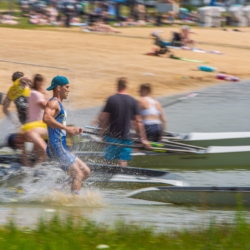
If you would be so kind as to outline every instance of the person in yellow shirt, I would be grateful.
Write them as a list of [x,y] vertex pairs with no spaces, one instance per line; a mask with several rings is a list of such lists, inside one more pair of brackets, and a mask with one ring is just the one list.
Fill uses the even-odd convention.
[[[24,74],[22,72],[16,71],[12,76],[13,85],[10,88],[4,100],[3,101],[3,111],[6,116],[9,117],[12,122],[16,125],[24,124],[27,122],[28,104],[28,98],[30,95],[30,91],[31,81],[27,78],[23,78]],[[19,121],[16,121],[11,114],[9,110],[10,105],[12,101],[15,103],[17,110]]]

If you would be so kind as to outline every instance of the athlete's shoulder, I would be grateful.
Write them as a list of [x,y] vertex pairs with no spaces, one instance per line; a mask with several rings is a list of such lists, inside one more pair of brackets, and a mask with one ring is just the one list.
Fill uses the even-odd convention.
[[47,107],[54,108],[55,108],[59,107],[59,103],[56,99],[52,98],[50,99],[49,99],[47,103]]
[[114,94],[114,95],[109,96],[107,100],[112,100],[118,98],[118,94]]

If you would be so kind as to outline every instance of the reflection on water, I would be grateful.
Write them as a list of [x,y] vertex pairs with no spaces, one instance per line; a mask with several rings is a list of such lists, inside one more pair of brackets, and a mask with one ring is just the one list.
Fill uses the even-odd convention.
[[[34,181],[33,175],[28,175],[22,180],[22,176],[18,177],[22,187],[23,193],[18,192],[18,186],[11,183],[1,186],[0,191],[0,198],[1,202],[0,209],[1,216],[0,223],[4,223],[10,216],[14,216],[18,224],[32,225],[40,217],[50,217],[55,211],[64,216],[68,214],[76,216],[83,216],[91,220],[103,223],[110,224],[118,220],[124,220],[128,222],[153,226],[159,229],[166,228],[172,228],[177,229],[185,227],[189,228],[195,225],[205,225],[214,219],[220,222],[233,222],[235,212],[235,208],[221,209],[216,208],[175,206],[170,204],[165,204],[145,201],[127,198],[126,195],[132,190],[122,190],[100,189],[89,187],[84,187],[81,198],[73,198],[67,195],[68,189],[65,194],[51,192],[56,186],[56,180],[62,177],[63,173],[51,167],[49,173],[39,179],[39,181]],[[248,81],[234,84],[225,84],[203,90],[199,96],[182,103],[177,104],[165,109],[168,119],[169,130],[177,132],[193,132],[250,131],[250,114],[249,110],[250,104],[250,85]],[[250,176],[250,172],[246,170],[221,170],[193,171],[177,170],[170,169],[185,178],[191,185],[200,186],[249,186]],[[99,108],[85,110],[80,110],[70,113],[70,122],[77,125],[88,124],[99,110]],[[160,100],[163,103],[167,103],[177,97],[171,97]],[[0,131],[4,131],[6,124],[0,123]],[[4,138],[3,137],[5,133],[0,134],[0,138]],[[248,207],[245,211],[249,217]]]

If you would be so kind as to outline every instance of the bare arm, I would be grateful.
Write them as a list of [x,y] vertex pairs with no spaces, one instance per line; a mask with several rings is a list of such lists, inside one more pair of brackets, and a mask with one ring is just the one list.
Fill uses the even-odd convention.
[[141,116],[139,115],[135,115],[135,121],[136,131],[138,131],[141,139],[142,141],[146,141],[147,140],[145,132],[144,126],[142,122]]
[[78,127],[68,127],[56,121],[56,120],[54,117],[60,112],[60,108],[58,103],[56,100],[52,100],[48,102],[45,109],[43,118],[43,122],[49,126],[50,127],[59,129],[64,130],[68,133],[74,135],[75,135],[79,134],[83,132],[83,129]]
[[99,113],[93,120],[91,123],[91,126],[98,126],[101,121],[101,114],[103,113]]
[[43,101],[38,103],[39,106],[43,109],[45,109],[47,102],[46,100]]
[[102,130],[101,131],[101,136],[103,136],[107,128],[107,127],[109,120],[110,114],[106,112],[102,112],[100,115],[99,120],[100,118],[100,126]]
[[48,102],[46,107],[45,108],[43,119],[43,122],[49,126],[49,127],[66,130],[67,127],[64,125],[56,121],[56,119],[54,117],[60,112],[60,108],[58,102],[56,100],[52,100]]
[[9,96],[6,96],[3,102],[3,110],[4,114],[10,118],[10,113],[8,109],[11,103],[11,100],[7,97]]
[[157,102],[157,107],[160,112],[160,115],[159,115],[162,125],[162,131],[165,131],[167,128],[167,120],[163,109],[159,102]]
[[13,116],[9,110],[10,104],[11,104],[11,100],[7,97],[9,96],[6,96],[3,102],[3,111],[6,116],[11,120],[11,122],[17,126],[20,126],[20,122],[19,121],[15,115]]

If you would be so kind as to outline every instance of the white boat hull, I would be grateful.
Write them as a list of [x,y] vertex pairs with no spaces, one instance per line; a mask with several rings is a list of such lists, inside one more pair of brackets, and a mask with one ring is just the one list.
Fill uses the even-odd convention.
[[172,154],[156,153],[158,154],[134,154],[132,160],[130,164],[131,166],[142,167],[146,168],[149,167],[165,168],[188,169],[212,169],[210,168],[223,169],[233,168],[242,169],[246,169],[250,168],[250,151],[242,151],[240,152],[225,152],[215,153],[211,152],[205,153]]
[[131,198],[160,202],[169,203],[180,205],[187,205],[226,206],[236,206],[240,204],[244,206],[250,206],[250,187],[151,187],[137,190],[127,195]]
[[[122,167],[113,165],[92,163],[87,163],[91,170],[91,175],[86,181],[87,184],[90,183],[95,186],[104,187],[134,189],[145,187],[160,185],[175,186],[189,186],[188,182],[184,180],[184,178],[174,173],[166,171],[146,169],[130,167]],[[14,177],[16,182],[23,173],[22,168],[20,163],[20,157],[11,157],[11,155],[0,155],[0,185],[2,182],[6,184],[6,181],[11,181]],[[41,177],[42,181],[47,172],[40,169],[34,169],[34,177],[38,181]]]
[[[239,169],[250,169],[250,146],[239,146],[237,147],[210,147],[206,152],[202,153],[167,153],[145,152],[132,153],[132,161],[128,162],[130,166],[142,168],[175,169]],[[77,155],[82,158],[86,161],[93,161],[97,162],[104,161],[102,152],[90,152],[76,152]]]
[[250,145],[250,132],[222,132],[220,133],[196,133],[182,134],[176,135],[177,139],[172,140],[174,141],[184,143],[190,145],[198,146],[202,147],[217,146],[245,146]]

